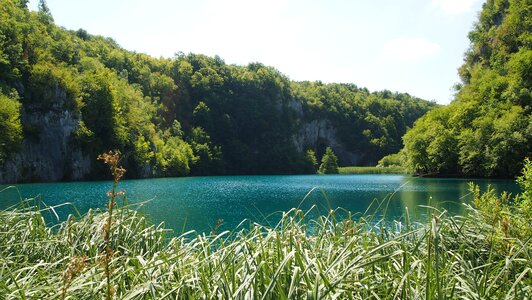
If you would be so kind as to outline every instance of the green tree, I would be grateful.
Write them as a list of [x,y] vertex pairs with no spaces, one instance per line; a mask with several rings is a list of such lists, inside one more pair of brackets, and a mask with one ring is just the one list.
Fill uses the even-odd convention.
[[503,177],[513,177],[517,175],[522,166],[524,158],[532,155],[532,59],[532,21],[529,0],[488,0],[484,5],[478,21],[469,35],[471,45],[465,56],[464,63],[459,72],[463,83],[457,85],[459,91],[450,105],[433,110],[416,122],[414,126],[404,137],[406,163],[410,170],[417,173],[444,174],[460,174],[464,176]]
[[182,140],[178,137],[170,137],[163,143],[161,139],[156,143],[159,150],[155,155],[157,161],[157,165],[163,176],[185,176],[189,175],[191,166],[195,163],[196,158],[190,145]]
[[0,163],[4,162],[8,155],[18,149],[22,140],[22,128],[20,120],[20,103],[16,100],[10,98],[0,93]]
[[83,119],[86,125],[95,135],[99,142],[99,147],[103,147],[99,151],[106,148],[120,148],[124,145],[119,138],[117,132],[119,125],[117,114],[118,106],[115,92],[114,91],[111,78],[113,74],[105,72],[91,72],[85,75],[82,79],[82,83],[83,105],[82,110]]
[[318,173],[321,174],[339,174],[337,159],[333,151],[330,147],[327,147],[325,153],[322,158],[320,168],[319,166]]
[[403,151],[398,152],[400,153],[391,154],[384,157],[378,161],[377,167],[403,167],[404,165],[404,161],[405,159]]
[[221,166],[220,164],[221,158],[221,148],[212,145],[210,137],[203,128],[199,127],[195,127],[192,129],[190,143],[194,154],[197,159],[191,172],[195,175],[219,174]]
[[38,6],[38,12],[40,21],[46,24],[49,24],[54,22],[50,9],[49,9],[45,0],[40,0]]
[[316,173],[316,170],[318,166],[318,160],[317,160],[315,152],[311,149],[308,149],[304,158],[304,162],[305,166],[304,171],[306,173]]
[[[324,84],[320,82],[294,82],[274,68],[253,62],[246,66],[228,65],[219,57],[179,53],[173,58],[155,58],[123,49],[110,38],[92,35],[83,30],[69,31],[55,25],[46,1],[39,0],[39,12],[30,12],[23,0],[0,0],[0,89],[4,91],[16,90],[25,116],[24,120],[41,119],[42,115],[62,114],[80,120],[67,146],[66,160],[70,149],[93,157],[109,149],[117,149],[125,153],[123,164],[128,170],[128,176],[169,176],[193,174],[284,174],[316,171],[315,154],[298,150],[293,139],[306,123],[325,121],[336,130],[339,140],[347,149],[366,159],[361,163],[374,163],[384,155],[398,151],[402,146],[401,136],[415,120],[432,108],[434,104],[408,95],[386,91],[372,93],[353,84]],[[528,74],[528,54],[514,59],[508,74],[513,74],[510,84],[514,103],[526,101],[526,80],[521,80],[521,74]],[[21,124],[29,142],[40,143],[38,138],[30,139],[41,124]],[[96,179],[104,174],[99,164],[94,164],[89,173]],[[521,139],[517,136],[507,143],[512,144]],[[304,145],[314,148],[318,145]]]

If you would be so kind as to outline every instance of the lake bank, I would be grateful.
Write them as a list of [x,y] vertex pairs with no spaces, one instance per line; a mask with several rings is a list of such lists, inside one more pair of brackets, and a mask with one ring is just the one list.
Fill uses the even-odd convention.
[[408,173],[404,168],[400,167],[384,167],[362,166],[347,166],[345,167],[339,167],[339,174],[357,174],[361,175],[368,174],[402,174],[407,175]]

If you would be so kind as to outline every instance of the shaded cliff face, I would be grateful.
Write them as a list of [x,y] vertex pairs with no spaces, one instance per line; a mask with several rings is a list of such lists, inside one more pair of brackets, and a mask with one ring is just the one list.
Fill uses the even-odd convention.
[[73,133],[79,125],[80,115],[68,110],[56,109],[45,112],[22,110],[22,122],[29,131],[23,142],[21,151],[11,156],[0,168],[0,182],[5,183],[45,181],[79,180],[84,179],[91,169],[91,161],[89,157],[83,154],[80,147],[73,138]]
[[346,146],[340,139],[337,134],[337,130],[328,119],[313,119],[309,120],[305,115],[302,103],[294,100],[289,102],[289,108],[295,111],[299,118],[299,124],[297,132],[293,135],[292,140],[298,152],[303,153],[307,150],[310,149],[314,151],[321,157],[327,147],[331,147],[337,157],[338,157],[340,165],[357,165],[361,160],[361,155],[349,150]]
[[328,119],[321,119],[319,120],[313,120],[302,123],[300,128],[297,133],[293,136],[293,141],[298,151],[303,152],[309,149],[314,150],[320,157],[324,152],[327,147],[331,147],[338,158],[340,165],[357,165],[360,161],[361,156],[352,151],[349,151],[345,145],[340,141],[337,135],[336,130]]
[[[21,151],[11,156],[0,168],[0,183],[33,182],[46,182],[79,180],[88,179],[93,167],[92,160],[88,154],[84,154],[81,146],[74,137],[75,131],[79,126],[81,119],[80,114],[58,106],[51,110],[43,111],[35,108],[22,110],[22,122],[26,128],[26,132]],[[338,137],[334,127],[329,120],[324,119],[306,120],[301,104],[292,100],[288,109],[293,110],[298,116],[299,127],[292,137],[292,141],[298,152],[303,153],[308,149],[314,149],[320,156],[326,147],[331,147],[335,152],[341,164],[346,165],[351,165],[359,163],[360,156],[348,150]],[[162,174],[155,173],[150,165],[146,164],[140,170],[138,177],[143,178],[162,176]],[[63,98],[58,90],[57,99]]]

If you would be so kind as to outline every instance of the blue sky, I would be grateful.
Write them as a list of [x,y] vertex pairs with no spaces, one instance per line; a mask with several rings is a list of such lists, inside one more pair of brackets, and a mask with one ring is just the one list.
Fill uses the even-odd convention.
[[[462,63],[463,54],[470,45],[466,35],[471,29],[484,0],[196,0],[192,1],[170,0],[143,1],[139,0],[48,0],[47,3],[57,24],[68,29],[85,29],[90,33],[111,37],[126,49],[155,56],[172,57],[177,51],[199,53],[212,56],[219,55],[227,63],[245,65],[250,62],[260,62],[276,68],[293,80],[320,80],[324,82],[350,82],[373,91],[385,89],[403,92],[443,104],[449,103],[452,98],[452,85],[459,81],[456,70]],[[31,0],[29,6],[36,11],[38,0]]]

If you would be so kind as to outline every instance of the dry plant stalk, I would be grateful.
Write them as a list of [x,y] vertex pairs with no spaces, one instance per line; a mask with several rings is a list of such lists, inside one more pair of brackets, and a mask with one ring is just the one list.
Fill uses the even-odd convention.
[[111,285],[111,273],[109,263],[113,255],[113,250],[111,247],[110,238],[110,234],[112,223],[113,208],[116,206],[116,196],[123,195],[123,191],[116,191],[118,183],[126,171],[122,166],[119,166],[120,154],[118,151],[110,151],[107,153],[103,153],[98,156],[98,160],[101,160],[109,166],[113,179],[113,186],[112,191],[108,192],[109,202],[107,205],[108,211],[108,217],[107,222],[104,226],[104,239],[106,248],[104,258],[103,256],[103,261],[107,283],[107,288],[106,299],[111,299],[114,293],[114,290]]
[[84,256],[83,257],[77,256],[73,256],[75,257],[71,257],[66,269],[63,273],[63,286],[61,299],[66,299],[67,291],[72,281],[87,265],[88,257]]

